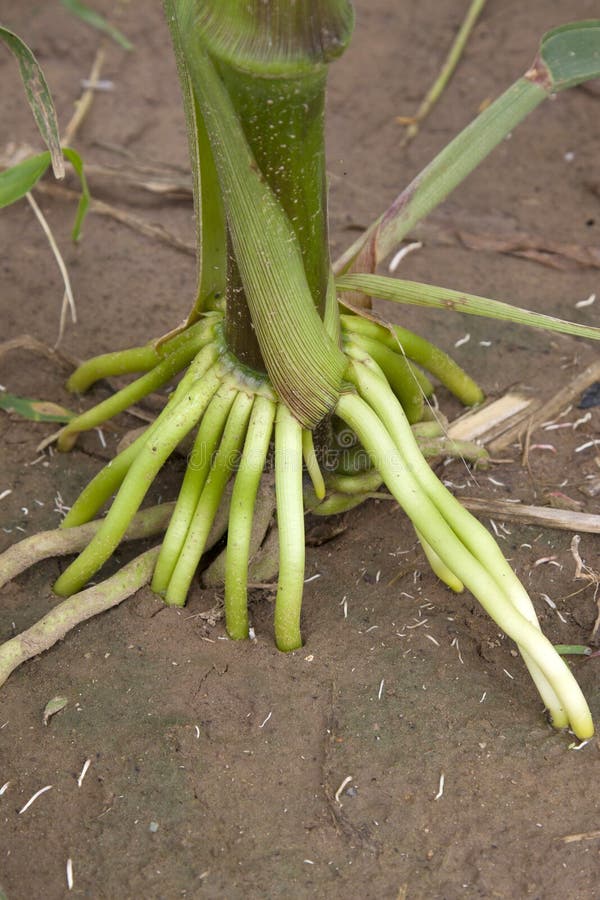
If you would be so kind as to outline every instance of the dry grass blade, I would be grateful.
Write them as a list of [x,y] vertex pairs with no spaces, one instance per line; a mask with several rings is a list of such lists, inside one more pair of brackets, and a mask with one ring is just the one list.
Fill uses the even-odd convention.
[[10,352],[21,350],[32,352],[43,356],[52,361],[57,363],[68,372],[78,365],[79,361],[51,347],[30,335],[24,334],[0,343],[0,359]]
[[448,437],[457,440],[472,441],[476,440],[486,445],[505,432],[510,427],[523,422],[528,413],[534,400],[533,396],[528,396],[524,391],[514,387],[504,395],[462,415],[451,423],[447,430]]
[[578,267],[600,268],[600,249],[596,246],[588,246],[558,241],[539,235],[524,232],[515,227],[508,227],[501,219],[496,223],[488,217],[467,217],[454,210],[451,217],[439,214],[415,226],[410,232],[409,237],[424,241],[431,246],[461,246],[467,249],[485,252],[497,252],[526,259],[556,270],[570,271]]
[[438,76],[426,95],[414,116],[404,117],[397,117],[396,121],[400,124],[407,126],[405,138],[402,145],[404,146],[417,136],[421,124],[438,100],[449,81],[459,61],[467,41],[485,4],[485,0],[472,0],[470,7],[452,45]]
[[595,622],[589,639],[590,643],[594,643],[600,626],[600,602],[597,596],[600,585],[600,573],[588,566],[581,557],[579,552],[580,536],[576,533],[572,539],[570,549],[576,565],[576,570],[574,576],[575,580],[583,580],[594,586],[594,597],[596,600],[598,610]]
[[75,302],[67,268],[49,225],[31,192],[27,192],[26,197],[47,239],[55,258],[63,280],[64,288],[64,292],[61,310],[58,336],[55,345],[55,350],[59,345],[63,336],[67,312],[70,309],[72,322],[76,324],[77,318]]
[[592,831],[572,834],[565,836],[560,839],[564,844],[570,843],[591,840],[595,839],[600,838],[600,830],[596,830]]
[[77,132],[88,113],[92,105],[95,93],[94,87],[100,77],[101,72],[105,57],[105,52],[103,48],[99,48],[93,63],[89,76],[87,80],[89,85],[76,102],[74,114],[65,129],[62,141],[62,146],[70,146]]
[[192,200],[192,186],[189,176],[175,174],[165,174],[164,170],[148,166],[141,166],[133,162],[127,169],[121,167],[101,165],[92,163],[86,164],[86,172],[89,176],[109,179],[113,182],[131,185],[147,192],[177,200]]

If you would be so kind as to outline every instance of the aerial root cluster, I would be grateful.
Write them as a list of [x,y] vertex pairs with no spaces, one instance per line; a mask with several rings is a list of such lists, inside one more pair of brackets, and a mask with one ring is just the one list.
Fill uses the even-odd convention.
[[[164,343],[96,358],[80,367],[69,382],[72,388],[82,391],[98,378],[136,371],[146,373],[101,404],[71,421],[59,435],[59,447],[70,448],[80,431],[97,426],[186,370],[159,417],[96,475],[73,504],[59,533],[72,541],[46,536],[42,544],[12,547],[0,560],[0,583],[47,554],[82,551],[57,580],[53,590],[66,599],[29,630],[0,647],[0,682],[18,664],[61,638],[71,626],[119,602],[146,582],[170,605],[182,606],[206,548],[214,544],[215,519],[222,518],[219,536],[226,532],[226,549],[223,555],[226,630],[234,640],[248,637],[248,570],[266,535],[274,504],[277,512],[278,581],[274,615],[275,640],[281,650],[290,651],[301,647],[300,619],[305,563],[304,517],[307,507],[320,515],[351,508],[384,483],[411,520],[434,573],[456,592],[466,586],[505,632],[516,642],[555,726],[570,726],[581,739],[593,733],[589,709],[570,670],[541,632],[532,602],[490,534],[443,486],[425,460],[411,425],[423,415],[419,403],[432,389],[430,381],[413,363],[424,365],[470,403],[476,399],[476,387],[444,354],[407,332],[392,334],[378,324],[353,316],[342,316],[344,348],[348,362],[343,389],[333,411],[338,423],[344,423],[365,460],[356,472],[352,466],[322,471],[310,431],[302,427],[275,394],[267,379],[242,368],[230,354],[220,332],[220,314],[214,313]],[[152,483],[169,456],[195,430],[177,502],[164,507],[137,513]],[[98,586],[83,589],[126,537],[156,533],[167,528],[162,543]],[[115,493],[106,518],[90,522]],[[274,471],[275,498],[265,500],[265,485],[272,484]],[[435,423],[423,423],[423,428],[435,435]]]

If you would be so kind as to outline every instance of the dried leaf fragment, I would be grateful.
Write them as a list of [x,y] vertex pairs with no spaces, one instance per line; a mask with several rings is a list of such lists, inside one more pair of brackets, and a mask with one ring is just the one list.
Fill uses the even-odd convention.
[[43,715],[43,722],[44,726],[48,726],[49,719],[68,705],[68,700],[66,697],[56,696],[47,702]]

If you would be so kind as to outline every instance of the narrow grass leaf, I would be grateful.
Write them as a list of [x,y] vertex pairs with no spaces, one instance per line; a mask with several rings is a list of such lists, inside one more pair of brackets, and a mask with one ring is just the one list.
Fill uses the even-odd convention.
[[355,274],[342,276],[336,279],[336,288],[340,291],[359,291],[369,296],[406,304],[449,310],[461,313],[496,319],[595,340],[600,340],[600,328],[583,325],[527,310],[499,301],[435,286],[374,275]]
[[60,141],[59,126],[53,101],[42,70],[30,48],[12,31],[0,26],[0,38],[16,57],[28,101],[40,133],[51,154],[53,171],[56,178],[60,179],[64,177],[64,164]]
[[133,49],[133,44],[114,26],[99,13],[83,4],[77,0],[61,0],[64,7],[71,13],[92,27],[106,34],[120,46],[125,50],[129,51]]
[[542,38],[537,56],[530,69],[451,141],[413,180],[382,215],[347,249],[334,265],[335,273],[348,271],[352,265],[357,271],[374,271],[377,264],[394,249],[416,224],[440,204],[527,115],[549,96],[559,91],[600,76],[600,19],[572,23],[547,32]]
[[73,241],[78,241],[81,235],[81,228],[89,207],[90,195],[83,167],[83,162],[81,157],[76,151],[71,148],[63,148],[63,152],[65,157],[72,165],[80,181],[82,191],[77,210],[76,217],[72,232],[72,237]]
[[48,401],[37,400],[21,397],[8,392],[0,392],[0,408],[8,412],[13,412],[31,421],[67,423],[74,417],[74,413],[59,405]]

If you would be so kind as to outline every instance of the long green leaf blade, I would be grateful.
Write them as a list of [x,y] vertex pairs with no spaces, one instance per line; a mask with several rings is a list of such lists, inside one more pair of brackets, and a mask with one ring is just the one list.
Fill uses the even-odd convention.
[[19,67],[28,102],[41,135],[51,154],[53,171],[56,178],[60,179],[64,177],[65,172],[60,140],[59,126],[53,101],[42,70],[30,48],[12,31],[0,26],[0,38],[16,57]]
[[10,168],[0,172],[0,208],[6,207],[20,199],[31,190],[48,169],[51,159],[49,151],[45,151],[38,155],[30,157]]
[[100,14],[96,11],[86,6],[78,0],[61,0],[62,4],[73,14],[92,27],[106,34],[120,46],[125,50],[129,51],[133,49],[133,44],[114,26]]
[[346,271],[351,267],[356,271],[374,271],[378,262],[385,258],[403,239],[412,228],[442,202],[520,122],[548,96],[543,86],[532,80],[523,77],[518,80],[449,143],[413,180],[398,196],[391,205],[351,246],[334,264],[334,272]]
[[377,264],[395,248],[413,227],[441,203],[534,108],[550,95],[593,78],[600,77],[600,19],[573,23],[551,30],[543,37],[533,67],[451,141],[396,199],[392,204],[353,244],[333,265],[337,274],[348,270],[374,272]]
[[216,170],[209,139],[201,112],[194,95],[189,69],[186,65],[182,39],[175,0],[163,0],[165,14],[171,34],[179,78],[187,127],[189,156],[191,162],[196,234],[197,294],[188,318],[189,323],[195,321],[208,303],[217,295],[221,296],[225,293],[227,265],[227,244],[225,216]]
[[340,291],[358,291],[370,296],[400,303],[454,311],[477,316],[496,319],[595,340],[600,340],[600,328],[582,325],[520,308],[507,303],[431,285],[374,275],[356,274],[342,276],[336,279],[336,288]]

